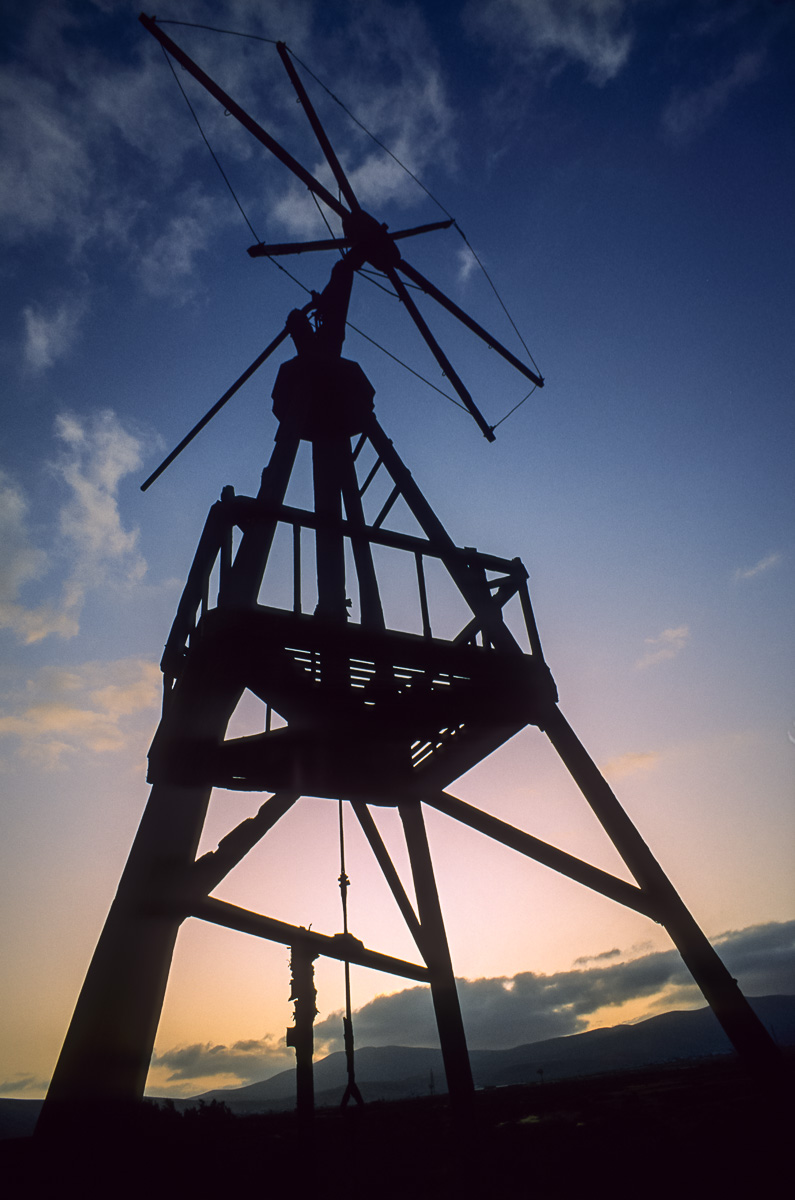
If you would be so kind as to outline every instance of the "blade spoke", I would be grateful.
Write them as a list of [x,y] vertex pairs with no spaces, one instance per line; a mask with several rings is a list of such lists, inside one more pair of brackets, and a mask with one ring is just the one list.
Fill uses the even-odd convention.
[[347,238],[332,238],[300,243],[291,243],[275,244],[259,243],[248,248],[248,253],[252,258],[261,257],[269,257],[281,255],[299,254],[308,251],[316,251],[332,249],[341,249],[350,248],[351,240]]
[[396,266],[407,276],[466,326],[538,387],[543,387],[544,379],[523,363],[472,318],[407,262],[402,259]]
[[142,14],[139,19],[141,23],[180,64],[233,116],[286,166],[313,192],[341,217],[347,214],[345,206],[318,181],[261,126],[255,121],[165,34],[150,17]]
[[292,62],[286,44],[278,41],[277,49],[318,141],[340,189],[352,212],[361,209],[359,203],[315,111],[313,106]]
[[447,220],[431,223],[403,230],[392,232],[388,235],[394,240],[398,240],[404,238],[413,236],[424,233],[448,228],[455,223],[452,218]]
[[[289,334],[286,327],[277,336],[251,364],[161,463],[141,486],[140,491],[146,491],[150,486],[164,471],[243,385],[281,344]],[[305,312],[311,308],[311,304],[305,307]]]
[[389,266],[386,272],[397,293],[440,366],[488,441],[495,441],[495,436],[492,429],[481,414],[468,391],[431,332],[394,267]]

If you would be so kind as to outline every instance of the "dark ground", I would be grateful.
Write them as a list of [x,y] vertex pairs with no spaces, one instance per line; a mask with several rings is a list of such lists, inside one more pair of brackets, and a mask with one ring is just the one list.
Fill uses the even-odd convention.
[[101,1114],[60,1145],[29,1138],[7,1141],[0,1146],[0,1181],[7,1196],[157,1197],[241,1196],[307,1198],[398,1198],[491,1196],[548,1198],[573,1197],[764,1197],[787,1193],[792,1177],[793,1059],[783,1080],[775,1085],[750,1076],[729,1056],[687,1065],[480,1091],[470,1123],[454,1124],[446,1096],[371,1105],[361,1110],[319,1111],[307,1132],[299,1129],[292,1114],[234,1117],[219,1104],[181,1114],[145,1106],[116,1129]]

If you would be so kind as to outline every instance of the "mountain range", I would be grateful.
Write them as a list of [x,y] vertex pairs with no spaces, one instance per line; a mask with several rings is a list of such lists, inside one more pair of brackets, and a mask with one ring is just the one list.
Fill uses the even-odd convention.
[[[604,1073],[729,1053],[732,1047],[710,1008],[672,1011],[629,1025],[621,1025],[522,1045],[504,1050],[470,1050],[470,1059],[476,1088],[497,1087]],[[356,1082],[365,1102],[407,1098],[445,1091],[445,1076],[440,1049],[399,1046],[361,1047],[355,1053]],[[289,1069],[258,1083],[231,1089],[215,1089],[176,1104],[179,1108],[219,1100],[237,1114],[287,1110],[295,1105],[295,1070]],[[795,996],[767,996],[749,1000],[779,1045],[795,1045]],[[317,1106],[338,1105],[347,1082],[345,1053],[336,1052],[314,1063],[315,1098]]]
[[[672,1011],[629,1025],[620,1025],[498,1050],[470,1050],[470,1059],[476,1088],[491,1088],[616,1072],[731,1053],[731,1045],[710,1009]],[[357,1048],[355,1062],[357,1084],[365,1102],[411,1098],[445,1091],[445,1077],[440,1049],[399,1046]],[[291,1069],[244,1087],[212,1090],[174,1103],[179,1110],[218,1100],[240,1115],[293,1109],[295,1102],[295,1070]],[[780,1046],[795,1046],[795,996],[777,995],[750,999],[750,1003]],[[315,1100],[318,1107],[338,1106],[347,1082],[345,1054],[338,1051],[314,1063]],[[43,1101],[39,1100],[0,1099],[0,1139],[31,1135]]]

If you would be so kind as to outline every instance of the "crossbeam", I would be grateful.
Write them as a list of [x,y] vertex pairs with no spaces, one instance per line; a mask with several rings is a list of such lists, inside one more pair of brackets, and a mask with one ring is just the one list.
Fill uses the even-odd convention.
[[331,936],[283,922],[212,897],[208,897],[192,902],[189,915],[233,930],[287,945],[303,944],[314,950],[317,954],[424,983],[430,982],[430,973],[427,966],[412,963],[368,949],[352,935],[338,934]]

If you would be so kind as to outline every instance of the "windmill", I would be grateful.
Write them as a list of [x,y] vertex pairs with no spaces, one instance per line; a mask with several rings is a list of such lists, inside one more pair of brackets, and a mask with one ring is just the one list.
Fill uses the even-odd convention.
[[[343,236],[299,244],[254,244],[253,258],[336,249],[341,254],[324,289],[288,316],[285,326],[244,374],[143,485],[146,489],[227,399],[289,336],[297,353],[280,367],[272,394],[279,429],[256,497],[238,496],[228,486],[210,510],[163,655],[163,714],[149,753],[150,798],[78,1001],[43,1110],[42,1129],[53,1128],[80,1105],[130,1102],[142,1097],[178,930],[188,916],[291,947],[300,1099],[311,1108],[312,961],[320,954],[430,985],[451,1102],[464,1111],[474,1095],[465,1035],[423,814],[427,806],[663,925],[736,1049],[756,1066],[776,1062],[775,1046],[558,707],[557,691],[541,647],[522,562],[455,545],[374,414],[373,388],[358,364],[342,356],[349,299],[356,274],[371,266],[383,274],[485,438],[495,436],[417,307],[404,280],[417,286],[538,387],[544,381],[413,267],[401,254],[402,243],[450,222],[392,232],[361,207],[283,43],[277,50],[338,187],[339,198],[320,183],[185,54],[150,17],[140,20],[167,52],[342,221]],[[326,797],[355,814],[415,943],[420,962],[405,961],[365,947],[346,928],[336,936],[298,927],[215,898],[212,890],[303,796]],[[630,884],[464,802],[448,790],[455,780],[529,725],[546,735],[636,881]],[[414,565],[420,634],[387,627],[374,557],[374,550],[406,556]],[[195,857],[213,787],[269,794],[255,815],[229,831],[214,851]],[[445,572],[470,612],[453,638],[434,632],[426,573],[429,564]],[[292,536],[292,606],[280,608],[259,603],[279,529]],[[388,853],[372,811],[382,805],[397,809],[405,836],[415,899],[411,899]],[[301,444],[312,450],[313,505],[299,509],[284,502]],[[227,736],[230,720],[246,689],[265,705],[265,728],[246,737]],[[389,527],[388,516],[398,501],[413,518],[415,534]],[[314,542],[313,611],[306,611],[306,542]],[[387,480],[386,501],[370,512],[371,487],[376,476]],[[518,601],[523,640],[506,623],[506,606]],[[340,879],[344,905],[347,880],[343,863]]]

